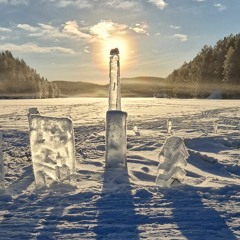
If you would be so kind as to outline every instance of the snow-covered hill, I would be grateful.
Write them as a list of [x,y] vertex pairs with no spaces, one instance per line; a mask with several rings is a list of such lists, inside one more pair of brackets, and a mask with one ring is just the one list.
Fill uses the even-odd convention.
[[[211,239],[240,239],[240,101],[207,100],[147,99],[122,99],[123,111],[128,111],[128,139],[127,170],[108,170],[104,169],[105,133],[105,116],[107,109],[107,99],[74,99],[16,100],[0,100],[0,131],[3,135],[3,153],[5,164],[5,175],[6,194],[0,196],[0,239],[115,239]],[[37,107],[42,115],[61,117],[71,116],[74,125],[77,163],[77,188],[72,188],[57,185],[48,190],[36,191],[34,187],[34,181],[29,144],[27,113],[29,107]],[[172,135],[183,137],[186,146],[190,155],[186,169],[187,175],[183,184],[169,188],[158,188],[155,184],[160,149],[168,136],[165,122],[170,118],[173,122]],[[213,133],[213,121],[218,121],[218,133]],[[133,130],[136,124],[141,136],[136,136]]]

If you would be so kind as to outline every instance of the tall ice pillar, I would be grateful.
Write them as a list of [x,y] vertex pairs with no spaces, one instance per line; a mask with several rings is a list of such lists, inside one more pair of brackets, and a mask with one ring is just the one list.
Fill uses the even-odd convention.
[[110,79],[109,90],[109,110],[121,110],[121,94],[120,75],[120,65],[119,52],[118,48],[117,48],[110,50],[109,74]]
[[110,78],[109,91],[109,111],[107,111],[106,120],[106,152],[105,156],[106,162],[106,168],[113,168],[126,167],[127,136],[126,133],[126,125],[127,113],[121,111],[121,95],[120,74],[119,51],[117,48],[110,50],[109,76]]

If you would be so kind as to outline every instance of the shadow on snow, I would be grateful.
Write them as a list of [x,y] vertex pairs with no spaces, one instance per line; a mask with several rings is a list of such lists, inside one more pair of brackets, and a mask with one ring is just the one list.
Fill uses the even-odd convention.
[[[171,202],[173,215],[173,220],[177,225],[182,234],[186,239],[191,240],[207,239],[216,240],[222,239],[231,240],[237,240],[237,238],[227,225],[225,219],[221,216],[219,212],[203,203],[202,197],[201,197],[197,188],[188,186],[182,186],[179,190],[175,189],[164,189],[163,192],[165,199]],[[207,195],[211,197],[211,189],[204,190]],[[228,201],[226,196],[226,201]]]
[[131,186],[129,180],[127,169],[122,169],[106,169],[104,173],[103,180],[103,185],[102,192],[99,199],[96,204],[97,216],[97,226],[92,230],[95,232],[97,240],[104,239],[130,239],[135,240],[139,239],[139,232],[137,227],[138,223],[138,219],[136,215],[133,199]]

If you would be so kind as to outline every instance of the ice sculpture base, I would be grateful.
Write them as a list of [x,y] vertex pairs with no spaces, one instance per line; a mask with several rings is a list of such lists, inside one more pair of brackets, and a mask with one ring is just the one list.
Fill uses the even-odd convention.
[[126,124],[127,114],[126,112],[118,111],[109,111],[107,112],[106,121],[106,156],[105,154],[106,166],[108,168],[113,168],[126,167],[126,157],[127,145]]

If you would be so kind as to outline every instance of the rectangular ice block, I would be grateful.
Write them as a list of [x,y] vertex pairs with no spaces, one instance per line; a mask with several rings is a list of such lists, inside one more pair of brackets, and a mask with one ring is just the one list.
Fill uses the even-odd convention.
[[48,186],[55,181],[60,182],[66,182],[72,181],[75,174],[75,154],[74,135],[72,121],[67,118],[60,118],[48,117],[37,115],[32,115],[30,123],[30,140],[31,150],[36,186],[39,187]]
[[127,114],[126,112],[118,111],[109,111],[107,112],[106,121],[106,153],[105,157],[106,161],[106,166],[107,168],[111,168],[126,167],[126,157],[127,145],[126,124]]

